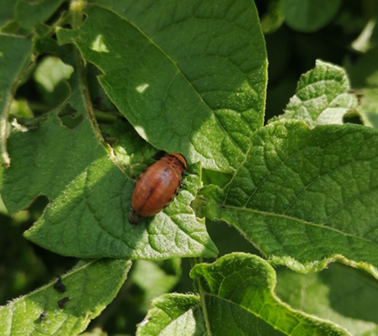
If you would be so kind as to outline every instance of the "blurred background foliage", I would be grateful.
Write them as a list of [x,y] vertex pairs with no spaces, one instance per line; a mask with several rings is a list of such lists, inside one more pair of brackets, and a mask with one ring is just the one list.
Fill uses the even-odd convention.
[[[378,127],[378,61],[378,26],[376,22],[378,15],[378,2],[374,0],[328,0],[316,1],[316,6],[312,8],[309,0],[309,6],[293,6],[294,0],[255,0],[259,12],[267,46],[269,65],[268,88],[266,106],[266,121],[282,113],[295,89],[300,76],[314,67],[316,58],[343,66],[347,69],[356,95],[360,98],[359,113],[352,113],[344,118],[346,122],[363,123],[367,126]],[[48,202],[47,197],[38,197],[29,209],[11,217],[0,200],[0,220],[1,224],[0,247],[0,306],[16,297],[24,294],[46,283],[57,275],[65,272],[76,263],[75,259],[60,256],[39,247],[24,239],[22,234],[39,218]],[[116,298],[102,314],[90,324],[86,335],[135,335],[136,324],[142,322],[152,298],[167,292],[193,292],[193,284],[189,278],[190,260],[174,259],[160,262],[140,261],[135,262],[129,277]],[[70,88],[66,81],[74,70],[57,57],[45,54],[37,58],[18,90],[12,105],[9,121],[14,131],[30,125],[59,104],[69,95]],[[346,271],[340,266],[335,266],[322,274],[306,278],[293,277],[292,272],[285,269],[279,269],[278,295],[298,309],[307,309],[290,297],[286,283],[301,285],[307,281],[312,290],[330,285],[329,290],[338,288],[328,275],[333,272],[342,277],[356,277],[355,271]],[[207,221],[207,227],[210,235],[222,254],[238,251],[260,254],[239,233],[225,224]],[[87,80],[99,124],[113,122],[121,117],[98,83],[96,77],[100,72],[93,66],[89,65]],[[0,15],[1,32],[23,35],[31,35],[30,24],[22,27],[13,19],[14,0],[2,0]],[[64,1],[51,1],[53,15],[35,27],[38,36],[45,36],[53,25],[65,26],[69,4]],[[206,170],[203,174],[203,184],[213,183],[222,186],[228,182],[230,176]],[[80,120],[72,111],[65,110],[59,115],[67,127],[75,127]],[[57,47],[53,38],[36,41],[35,48],[43,53]],[[321,303],[317,307],[308,302],[308,313],[317,313],[316,309],[322,312]]]

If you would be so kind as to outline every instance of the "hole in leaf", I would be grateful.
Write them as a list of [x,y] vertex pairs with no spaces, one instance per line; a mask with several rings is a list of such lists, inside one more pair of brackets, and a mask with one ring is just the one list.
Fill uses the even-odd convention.
[[344,115],[343,120],[344,123],[351,123],[356,124],[363,125],[362,121],[359,114],[355,113],[346,113],[348,114]]
[[162,150],[161,150],[157,152],[152,156],[152,160],[153,159],[157,161],[159,160],[166,155],[167,155],[167,152],[166,152]]
[[45,23],[47,25],[52,25],[58,21],[61,16],[65,14],[63,13],[66,12],[69,10],[69,5],[67,2],[63,2],[60,6],[54,13]]
[[45,196],[45,195],[41,195],[36,198],[35,198],[33,202],[29,208],[30,218],[33,221],[35,221],[39,219],[43,213],[44,210],[47,205],[48,205],[49,201],[48,197]]
[[70,129],[74,129],[76,127],[82,122],[83,118],[83,114],[78,115],[76,110],[71,107],[70,105],[66,105],[59,113],[58,116],[63,124],[65,126]]
[[202,174],[202,180],[204,185],[214,184],[220,186],[218,187],[222,187],[224,186],[230,181],[232,176],[229,174],[214,171],[206,169],[203,169]]

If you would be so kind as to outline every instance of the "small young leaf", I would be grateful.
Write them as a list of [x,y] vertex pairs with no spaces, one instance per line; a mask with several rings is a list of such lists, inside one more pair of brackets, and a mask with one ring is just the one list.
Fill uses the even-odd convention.
[[361,106],[360,107],[360,112],[364,125],[376,128],[378,128],[378,65],[377,61],[378,57],[378,46],[370,51],[360,59],[356,65],[347,64],[346,69],[350,77],[354,89],[356,89],[356,94],[359,98]]
[[69,79],[73,71],[72,67],[62,62],[59,58],[52,56],[47,56],[39,63],[35,70],[33,75],[36,82],[42,86],[47,92],[52,92],[61,81]]
[[262,30],[264,34],[271,34],[273,33],[280,28],[283,23],[285,18],[284,17],[280,7],[280,2],[279,0],[275,0],[268,3],[268,8],[267,13],[263,16],[261,20],[261,24]]
[[378,285],[376,280],[366,273],[338,263],[330,264],[326,270],[314,274],[304,275],[296,273],[284,267],[280,268],[277,272],[277,276],[278,280],[276,290],[277,295],[284,301],[289,304],[294,308],[319,317],[320,318],[329,320],[342,326],[355,336],[377,335],[378,327],[378,317],[376,313],[376,306],[378,299]]
[[23,71],[26,65],[31,62],[31,52],[32,44],[31,40],[19,37],[4,35],[0,35],[0,67],[1,71],[0,78],[0,151],[1,156],[0,162],[9,165],[10,162],[6,147],[7,129],[7,124],[8,114],[10,109],[14,94]]
[[[156,147],[171,152],[176,151],[184,154],[189,163],[200,161],[204,167],[223,172],[232,172],[244,159],[251,133],[263,125],[267,66],[265,46],[254,2],[243,0],[237,2],[230,0],[219,3],[206,3],[197,0],[153,2],[136,0],[125,3],[117,1],[98,1],[99,5],[87,9],[88,17],[78,31],[60,29],[57,34],[60,43],[73,42],[79,49],[85,60],[91,62],[104,73],[98,78],[108,96],[144,139]],[[112,30],[108,28],[111,21]]]
[[[85,329],[91,320],[100,314],[103,309],[112,301],[126,278],[131,262],[126,260],[98,260],[100,261],[81,262],[73,269],[61,278],[67,289],[64,295],[52,288],[56,280],[47,285],[0,308],[0,335],[44,335],[65,336],[76,335]],[[69,297],[69,301],[60,309],[57,302],[65,297]]]
[[343,124],[343,117],[348,111],[357,107],[357,100],[355,96],[350,93],[350,87],[348,79],[344,69],[334,65],[317,60],[315,68],[302,76],[298,84],[296,95],[290,99],[290,101],[286,108],[285,113],[279,118],[284,119],[292,119],[303,120],[311,127],[324,124]]
[[172,294],[167,294],[153,300],[150,310],[144,320],[138,325],[137,336],[169,336],[173,335],[178,336],[201,336],[206,335],[206,328],[199,302],[199,297],[194,295]]
[[253,136],[250,150],[245,161],[231,181],[223,190],[213,187],[206,188],[201,192],[214,201],[207,204],[206,213],[211,219],[222,220],[234,226],[244,234],[264,255],[275,263],[282,263],[297,271],[308,272],[321,269],[333,259],[364,268],[378,278],[378,251],[376,221],[378,214],[378,134],[376,130],[353,124],[316,126],[312,131],[302,122],[286,121],[271,124],[256,132]]
[[293,29],[302,32],[314,32],[326,26],[336,15],[341,5],[341,0],[281,0],[281,8],[287,24]]

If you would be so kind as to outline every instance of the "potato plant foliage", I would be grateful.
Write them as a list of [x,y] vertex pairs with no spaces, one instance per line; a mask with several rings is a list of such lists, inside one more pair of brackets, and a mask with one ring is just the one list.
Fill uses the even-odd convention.
[[[378,335],[378,166],[378,6],[375,0],[356,2],[337,0],[208,0],[0,0],[0,293],[0,336],[54,335],[225,336],[305,336]],[[181,153],[189,163],[177,198],[155,216],[143,218],[137,225],[129,222],[131,198],[138,175],[166,153]]]

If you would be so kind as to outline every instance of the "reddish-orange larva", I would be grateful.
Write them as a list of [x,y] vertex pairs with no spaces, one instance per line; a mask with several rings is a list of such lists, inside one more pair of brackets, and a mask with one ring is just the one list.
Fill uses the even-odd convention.
[[152,216],[158,213],[175,198],[179,190],[181,184],[182,176],[187,167],[187,163],[185,157],[182,155],[177,153],[173,153],[162,158],[149,167],[147,169],[140,177],[136,184],[132,197],[132,210],[129,216],[129,221],[134,224],[138,222],[141,217],[147,217]]

